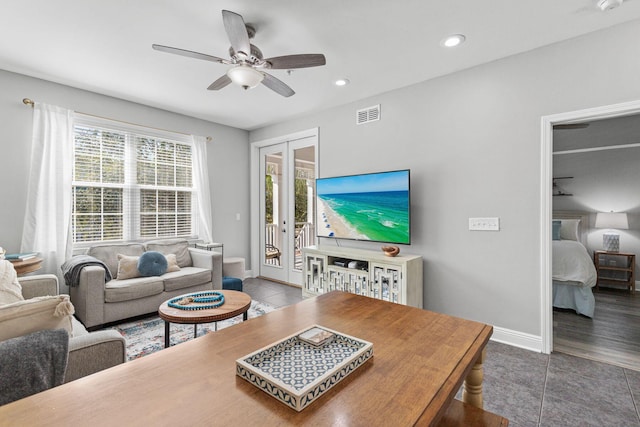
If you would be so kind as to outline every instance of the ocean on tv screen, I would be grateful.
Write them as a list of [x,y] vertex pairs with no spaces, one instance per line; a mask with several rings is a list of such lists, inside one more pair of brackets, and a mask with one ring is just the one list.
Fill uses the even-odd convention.
[[408,244],[410,240],[409,231],[409,191],[396,191],[368,192],[318,195],[318,235],[325,237],[332,237]]

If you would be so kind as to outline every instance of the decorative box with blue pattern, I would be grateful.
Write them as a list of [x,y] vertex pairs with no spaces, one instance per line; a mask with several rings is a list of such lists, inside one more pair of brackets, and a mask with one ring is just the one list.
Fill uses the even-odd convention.
[[[236,360],[236,374],[296,411],[300,411],[306,407],[373,356],[373,344],[317,325],[313,325],[297,333]],[[315,345],[298,337],[313,328],[318,328],[334,335],[321,345]]]

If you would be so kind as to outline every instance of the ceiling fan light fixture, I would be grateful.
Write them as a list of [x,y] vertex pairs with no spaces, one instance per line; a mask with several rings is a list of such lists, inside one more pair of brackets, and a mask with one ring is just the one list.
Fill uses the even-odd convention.
[[600,8],[601,11],[606,12],[606,11],[614,9],[622,5],[622,4],[624,0],[599,0],[597,4],[598,8]]
[[463,43],[466,39],[465,35],[459,34],[455,34],[448,36],[441,41],[442,46],[450,48],[458,46]]
[[247,65],[242,64],[228,70],[227,75],[232,82],[246,89],[254,88],[261,83],[264,78],[263,74],[254,68]]

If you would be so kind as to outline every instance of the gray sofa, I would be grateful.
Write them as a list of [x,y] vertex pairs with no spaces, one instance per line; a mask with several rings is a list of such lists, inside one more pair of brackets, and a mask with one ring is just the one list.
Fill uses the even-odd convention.
[[[105,283],[104,267],[92,265],[83,267],[79,276],[79,284],[70,287],[70,296],[78,318],[90,330],[98,328],[102,325],[128,318],[155,312],[164,301],[178,295],[205,290],[222,289],[222,254],[189,247],[186,240],[171,239],[173,240],[160,240],[143,243],[136,243],[101,245],[92,247],[86,253],[107,265],[113,279]],[[141,277],[118,279],[118,254],[129,256],[140,256],[146,251],[157,251],[166,255],[175,254],[180,270],[166,273],[161,276]]]
[[[72,334],[69,339],[69,353],[64,382],[68,382],[125,362],[126,358],[126,345],[125,340],[116,330],[109,330],[90,332],[73,316],[72,321]],[[59,295],[59,285],[57,277],[51,274],[36,275],[20,277],[19,281],[22,288],[22,294],[25,299],[49,295]]]

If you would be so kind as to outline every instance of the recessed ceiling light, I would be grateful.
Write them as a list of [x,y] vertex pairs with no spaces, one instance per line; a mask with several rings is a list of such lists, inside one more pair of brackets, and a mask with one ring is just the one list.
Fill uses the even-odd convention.
[[345,78],[342,78],[338,79],[333,83],[337,86],[344,86],[350,83],[349,79]]
[[446,47],[455,47],[463,43],[466,39],[465,35],[459,34],[455,34],[447,37],[441,41],[441,44]]

